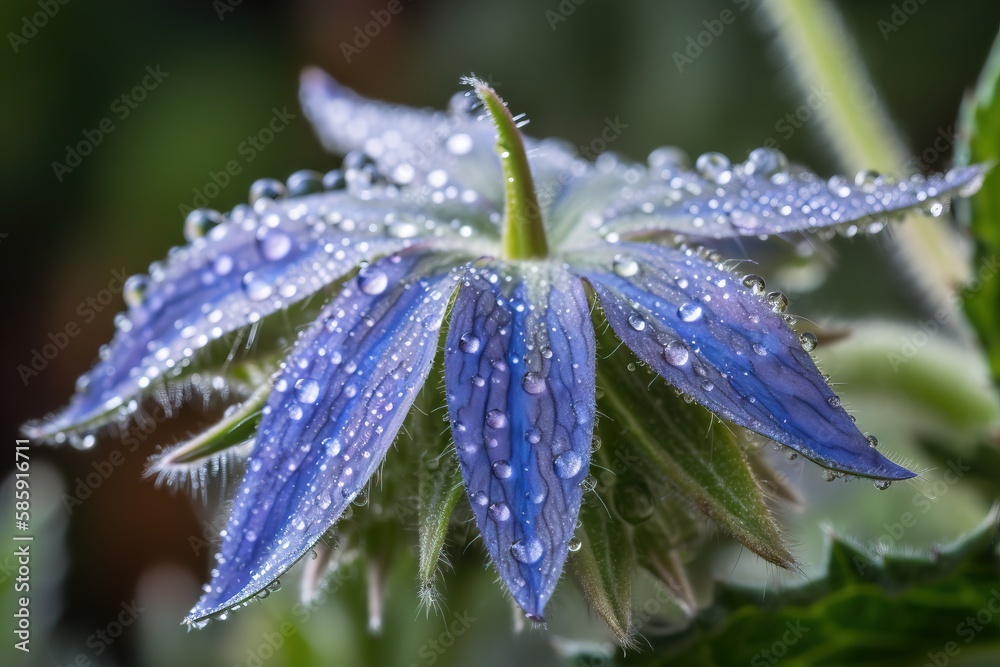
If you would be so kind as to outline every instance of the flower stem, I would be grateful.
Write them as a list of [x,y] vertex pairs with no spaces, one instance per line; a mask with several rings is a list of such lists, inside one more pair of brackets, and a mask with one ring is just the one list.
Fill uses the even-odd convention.
[[538,204],[533,180],[521,135],[514,120],[504,102],[488,84],[481,80],[472,78],[466,81],[471,85],[489,113],[497,130],[496,150],[501,159],[505,183],[505,209],[502,230],[502,246],[505,259],[535,259],[547,256],[548,246],[541,211]]

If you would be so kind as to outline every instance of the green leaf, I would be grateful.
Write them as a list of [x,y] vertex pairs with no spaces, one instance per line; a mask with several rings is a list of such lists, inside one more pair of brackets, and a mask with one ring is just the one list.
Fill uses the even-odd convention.
[[919,555],[912,552],[883,556],[831,534],[827,575],[802,587],[778,591],[722,586],[715,601],[686,632],[654,639],[651,652],[631,656],[623,663],[638,665],[773,665],[779,660],[783,667],[810,667],[816,665],[874,666],[889,664],[949,664],[956,655],[1000,647],[1000,601],[997,575],[1000,559],[996,546],[999,513],[995,507],[976,531],[954,543]]
[[650,488],[661,489],[669,486],[750,549],[770,562],[786,567],[792,566],[793,558],[782,543],[781,536],[745,455],[732,432],[720,424],[710,413],[699,406],[687,404],[643,365],[613,337],[605,323],[595,323],[602,354],[612,353],[598,363],[598,412],[607,416],[599,421],[599,433],[604,443],[615,448],[615,474],[632,469],[643,471],[650,477]]
[[[1000,384],[1000,281],[996,280],[1000,250],[1000,173],[994,168],[986,177],[980,191],[958,209],[970,226],[975,240],[975,258],[972,270],[972,279],[964,294],[965,311],[972,323],[986,351],[995,383]],[[956,148],[957,160],[966,164],[989,162],[997,163],[1000,157],[1000,43],[998,35],[974,93],[965,101],[960,118],[961,129],[959,136],[967,141]]]
[[592,608],[600,615],[623,644],[627,646],[632,643],[633,628],[631,620],[632,584],[635,561],[632,541],[625,524],[611,515],[601,500],[599,487],[598,494],[588,494],[581,508],[580,516],[582,524],[577,533],[581,543],[579,551],[571,555],[570,563],[572,573],[580,584]]

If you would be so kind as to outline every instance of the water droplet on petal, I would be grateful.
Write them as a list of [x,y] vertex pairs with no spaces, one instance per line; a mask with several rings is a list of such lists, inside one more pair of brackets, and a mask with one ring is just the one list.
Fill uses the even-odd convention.
[[286,180],[286,185],[288,196],[295,197],[320,192],[324,189],[323,181],[324,175],[316,171],[307,169],[298,171],[290,175]]
[[640,267],[637,261],[627,256],[619,254],[613,258],[613,269],[616,274],[622,277],[630,277],[635,276],[638,272]]
[[524,375],[522,382],[522,386],[527,393],[535,395],[539,394],[545,391],[546,385],[546,381],[540,374],[533,372],[529,372]]
[[329,191],[340,190],[346,188],[346,180],[343,171],[339,169],[333,169],[322,176],[322,185],[324,190]]
[[360,269],[357,279],[359,289],[366,294],[374,296],[381,294],[388,288],[388,277],[385,272],[376,267],[370,265]]
[[816,335],[811,332],[806,332],[799,334],[799,341],[802,348],[807,352],[813,351],[816,347],[818,342]]
[[126,306],[130,308],[139,307],[144,303],[148,287],[148,280],[146,276],[140,274],[131,276],[125,281],[123,289],[123,296]]
[[466,332],[461,335],[459,341],[459,347],[461,351],[469,354],[473,354],[479,351],[481,344],[479,338],[475,336],[472,332]]
[[567,546],[569,552],[575,552],[579,551],[582,547],[582,541],[577,538],[572,538],[569,542]]
[[503,522],[510,519],[510,508],[504,503],[492,503],[489,507],[488,511],[490,516],[494,521]]
[[745,164],[745,172],[749,174],[765,177],[769,177],[779,172],[786,170],[788,166],[788,161],[785,155],[780,151],[762,147],[751,151]]
[[297,399],[301,402],[307,404],[312,404],[316,402],[319,396],[320,390],[319,384],[316,380],[309,378],[300,378],[294,385],[296,392]]
[[533,537],[523,540],[518,540],[512,543],[510,551],[512,556],[518,561],[522,563],[529,564],[535,563],[541,559],[544,552],[543,546],[541,542],[538,538]]
[[508,461],[504,460],[493,462],[492,467],[493,471],[496,477],[500,479],[506,479],[512,476],[512,468]]
[[701,307],[695,303],[688,302],[683,304],[679,307],[677,312],[679,317],[686,322],[693,322],[697,320],[701,317],[703,312]]
[[472,496],[472,502],[477,505],[482,506],[486,506],[489,501],[488,497],[486,493],[482,491],[476,491]]
[[838,408],[841,406],[841,402],[840,398],[834,395],[827,399],[828,404],[833,408]]
[[189,242],[193,242],[198,239],[202,238],[214,227],[224,222],[224,218],[217,210],[202,208],[193,210],[185,217],[184,228],[184,236]]
[[875,435],[869,434],[865,434],[866,439],[868,442],[869,446],[873,448],[877,448],[879,444],[879,440]]
[[883,480],[875,480],[874,483],[875,488],[879,490],[886,490],[890,488],[891,484],[891,480]]
[[689,356],[689,352],[686,346],[678,340],[673,340],[663,347],[663,355],[668,364],[675,366],[682,366],[688,362]]
[[249,298],[254,301],[261,301],[270,297],[273,292],[271,284],[264,280],[259,278],[252,272],[248,272],[243,279],[243,286],[246,293]]
[[249,201],[251,205],[262,199],[279,199],[284,198],[287,193],[285,186],[281,181],[271,178],[260,178],[251,185],[249,192]]
[[723,185],[729,182],[732,176],[730,160],[723,154],[716,152],[707,152],[698,157],[695,167],[698,173],[704,178],[718,184]]
[[646,326],[646,322],[644,318],[637,313],[633,312],[628,315],[628,322],[631,327],[636,331],[643,331]]
[[752,294],[757,295],[763,294],[765,290],[765,282],[763,278],[758,275],[752,274],[748,274],[743,278],[742,283]]
[[493,409],[488,412],[486,418],[486,424],[490,427],[496,429],[500,429],[506,426],[508,422],[507,416],[499,409]]
[[292,238],[286,233],[276,229],[272,229],[262,228],[261,232],[258,236],[258,246],[261,256],[270,261],[278,261],[287,256],[292,247]]
[[766,295],[766,300],[773,312],[782,313],[787,309],[788,303],[787,297],[782,292],[771,292]]
[[554,469],[556,473],[560,478],[567,479],[571,478],[578,474],[583,467],[584,460],[580,454],[572,450],[568,450],[557,456],[554,462]]

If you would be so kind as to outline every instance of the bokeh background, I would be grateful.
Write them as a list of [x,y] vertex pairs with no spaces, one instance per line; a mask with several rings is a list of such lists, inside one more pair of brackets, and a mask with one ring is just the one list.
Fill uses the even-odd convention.
[[[797,85],[756,2],[704,1],[400,0],[403,10],[348,59],[343,47],[386,1],[332,2],[149,1],[13,1],[0,5],[4,42],[0,47],[0,186],[5,210],[0,225],[0,262],[5,316],[0,324],[0,430],[8,453],[22,423],[62,405],[111,333],[121,294],[103,306],[108,291],[120,290],[114,272],[137,273],[181,241],[182,208],[232,159],[243,169],[210,203],[223,210],[244,201],[251,181],[263,176],[283,177],[300,168],[327,170],[339,161],[321,150],[297,105],[297,73],[315,64],[366,95],[418,106],[443,107],[465,73],[490,78],[515,111],[529,114],[528,132],[588,145],[611,118],[627,126],[610,148],[639,161],[656,145],[675,144],[694,154],[715,149],[739,159],[772,137],[791,158],[827,176],[837,168],[829,139],[813,119],[788,133],[779,122],[808,101],[809,92]],[[405,555],[393,579],[381,637],[368,634],[363,578],[350,568],[308,619],[296,614],[294,584],[225,622],[191,634],[179,625],[207,573],[211,507],[142,479],[146,456],[190,432],[198,412],[161,425],[71,512],[59,498],[122,443],[100,443],[92,452],[37,447],[32,460],[36,538],[33,566],[34,651],[28,659],[11,651],[9,547],[0,546],[3,664],[78,665],[304,665],[552,664],[567,640],[606,636],[567,580],[552,605],[550,631],[515,632],[510,609],[484,568],[478,547],[450,554],[456,569],[446,575],[446,616],[419,614],[412,558]],[[1000,4],[992,0],[920,3],[904,24],[886,36],[879,26],[900,2],[838,2],[881,96],[916,156],[953,131],[960,100],[973,83],[1000,24]],[[789,270],[774,277],[795,297],[793,308],[814,318],[886,317],[911,328],[924,307],[877,240],[835,243],[837,263],[824,263],[818,278]],[[822,566],[820,520],[872,541],[913,502],[909,486],[878,494],[867,484],[824,484],[818,468],[800,460],[786,470],[809,500],[807,511],[784,516],[808,572]],[[909,405],[879,402],[879,389],[862,383],[842,389],[860,420],[897,451],[919,462]],[[960,484],[938,498],[905,540],[919,546],[955,537],[984,515],[984,500]],[[672,56],[726,8],[737,18],[682,72]],[[777,575],[734,548],[709,564],[720,576],[777,581]],[[107,117],[115,127],[70,173],[56,174],[52,165]],[[24,377],[18,367],[71,322],[80,330],[38,374]],[[295,116],[253,159],[240,145],[285,108]],[[167,74],[126,116],[117,100],[142,82],[149,66]],[[132,604],[145,609],[109,644],[94,638]],[[453,613],[476,618],[453,644],[444,633]],[[40,28],[24,27],[44,4],[52,14]],[[277,650],[268,650],[286,620],[296,625]],[[928,169],[947,167],[950,152],[937,152]],[[1,467],[5,477],[14,456],[5,454]],[[0,506],[7,508],[12,492],[8,482]]]

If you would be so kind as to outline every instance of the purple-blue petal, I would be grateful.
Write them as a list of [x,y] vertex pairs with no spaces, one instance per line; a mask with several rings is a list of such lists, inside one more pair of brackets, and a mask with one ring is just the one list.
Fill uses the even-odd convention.
[[238,490],[210,584],[186,620],[190,623],[221,612],[262,591],[316,543],[360,492],[382,460],[429,371],[437,350],[440,328],[451,295],[457,283],[449,259],[411,250],[379,260],[361,271],[324,310],[321,316],[299,339],[274,384],[243,479]]
[[897,216],[914,209],[924,209],[936,216],[945,210],[949,199],[977,190],[986,169],[981,165],[954,168],[947,173],[896,179],[863,172],[855,180],[839,176],[823,179],[804,169],[776,169],[784,158],[767,158],[776,153],[763,149],[753,152],[746,162],[730,165],[724,157],[717,156],[718,163],[703,159],[702,171],[689,171],[678,165],[661,170],[653,169],[642,182],[623,184],[621,197],[601,209],[603,234],[616,234],[623,238],[662,232],[673,232],[695,237],[714,239],[814,231],[836,227],[848,234],[880,230],[890,216]]
[[445,377],[452,431],[469,499],[481,534],[498,571],[519,606],[533,619],[540,619],[562,571],[579,512],[582,493],[580,484],[588,473],[595,407],[595,342],[587,298],[580,281],[559,268],[528,269],[506,276],[493,267],[470,270],[456,297],[446,342]]
[[872,447],[851,419],[794,333],[760,296],[751,293],[734,275],[701,258],[697,252],[643,244],[621,244],[603,264],[592,254],[593,268],[580,268],[580,274],[594,286],[609,322],[618,337],[667,381],[721,417],[788,446],[831,469],[873,478],[904,479],[915,475],[887,459]]
[[[361,261],[406,247],[426,226],[427,215],[399,201],[360,202],[345,192],[333,192],[280,201],[261,200],[255,210],[245,206],[235,209],[226,220],[192,243],[172,250],[164,263],[152,265],[148,276],[135,276],[127,282],[128,311],[116,319],[118,329],[111,344],[102,349],[99,361],[78,383],[78,391],[68,406],[54,416],[26,427],[34,438],[59,439],[64,431],[91,431],[114,414],[126,414],[137,406],[136,399],[167,378],[178,375],[212,342],[307,297],[339,279]],[[405,225],[405,234],[397,233]]]

